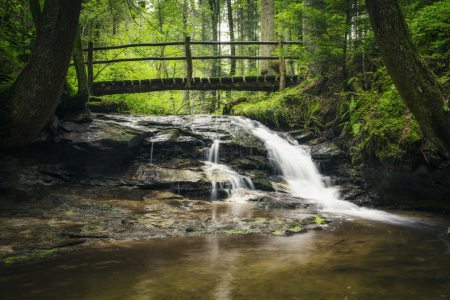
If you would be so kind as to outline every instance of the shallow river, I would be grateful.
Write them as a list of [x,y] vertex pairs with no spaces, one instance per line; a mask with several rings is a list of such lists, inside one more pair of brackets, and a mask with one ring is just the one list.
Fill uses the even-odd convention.
[[[88,251],[73,253],[47,260],[0,268],[0,299],[349,299],[435,299],[450,298],[450,254],[446,230],[450,217],[430,214],[401,212],[410,217],[443,225],[400,227],[371,221],[328,215],[334,221],[319,231],[314,230],[288,237],[253,235],[239,236],[213,235],[152,239],[144,241],[126,241],[100,245]],[[244,204],[220,205],[210,210],[212,218],[221,213],[233,213],[245,217],[261,213]],[[290,214],[304,214],[308,211],[294,210]],[[267,211],[267,215],[275,215],[277,210]]]

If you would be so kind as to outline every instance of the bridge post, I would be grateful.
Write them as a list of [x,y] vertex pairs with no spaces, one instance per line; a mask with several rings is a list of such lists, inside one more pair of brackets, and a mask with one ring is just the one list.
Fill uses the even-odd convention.
[[285,89],[286,83],[286,68],[284,55],[283,46],[283,37],[284,36],[280,35],[278,37],[278,47],[280,52],[279,61],[280,81],[280,86],[279,90],[282,91]]
[[190,46],[190,36],[186,36],[185,39],[185,53],[187,69],[187,76],[186,89],[188,89],[189,90],[191,86],[193,70],[192,61],[192,54]]
[[88,45],[88,86],[90,95],[94,95],[93,82],[93,42],[89,42]]

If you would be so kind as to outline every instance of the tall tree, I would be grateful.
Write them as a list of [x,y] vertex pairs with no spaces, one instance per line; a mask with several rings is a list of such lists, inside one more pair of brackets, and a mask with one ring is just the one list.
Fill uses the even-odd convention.
[[395,85],[410,111],[413,113],[421,128],[439,150],[450,159],[450,110],[443,97],[440,85],[436,77],[422,58],[411,36],[400,6],[397,0],[366,0],[366,4],[375,37],[386,67]]
[[[261,41],[275,41],[275,26],[274,15],[275,13],[274,0],[261,0]],[[261,60],[261,74],[264,75],[268,74],[272,75],[276,73],[271,66],[273,61],[265,60]],[[270,56],[275,51],[276,47],[275,45],[261,45],[261,56]]]
[[[89,92],[88,81],[84,59],[83,54],[83,48],[79,26],[77,29],[77,33],[73,49],[73,59],[76,71],[77,76],[78,88],[76,95],[71,95],[61,100],[61,107],[65,109],[74,109],[83,108],[89,99]],[[32,15],[33,21],[35,25],[36,29],[38,29],[42,18],[42,14],[39,0],[29,0],[29,4]]]
[[[235,41],[234,32],[234,28],[232,10],[231,0],[227,0],[228,23],[230,41]],[[231,76],[236,75],[236,60],[232,59],[231,62],[230,74]],[[231,45],[231,54],[233,57],[236,53],[236,47],[235,45]]]
[[77,30],[82,0],[61,1],[57,0],[46,0],[43,11],[41,25],[38,31],[35,45],[29,62],[18,76],[12,85],[3,88],[0,92],[0,147],[15,147],[25,145],[33,141],[45,125],[49,122],[55,111],[58,104],[69,65]]

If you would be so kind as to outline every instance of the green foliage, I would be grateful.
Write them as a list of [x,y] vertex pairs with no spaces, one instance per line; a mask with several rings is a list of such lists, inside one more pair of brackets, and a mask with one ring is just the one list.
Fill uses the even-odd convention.
[[[379,159],[382,163],[392,163],[395,159],[399,159],[415,146],[421,139],[421,135],[419,127],[412,114],[410,114],[401,98],[385,68],[381,68],[376,78],[378,78],[371,90],[366,93],[357,94],[357,97],[351,96],[351,101],[349,105],[349,110],[350,118],[346,123],[351,125],[353,138],[351,144],[351,151],[354,160],[369,158],[373,155]],[[343,101],[348,98],[348,94],[342,93]],[[380,96],[379,90],[383,91]]]
[[2,50],[6,48],[8,53],[13,57],[13,61],[19,62],[23,65],[28,59],[35,41],[36,33],[33,23],[26,20],[32,20],[31,13],[28,8],[28,1],[14,0],[4,1],[0,7],[0,15],[2,18],[2,25],[0,28],[0,43]]
[[410,23],[410,27],[412,35],[419,47],[420,52],[427,58],[440,59],[450,59],[450,0],[443,0],[430,5],[426,6],[419,10],[408,15]]
[[102,206],[99,207],[99,209],[107,212],[119,212],[119,209],[112,206],[113,205],[108,205],[105,203],[103,203]]

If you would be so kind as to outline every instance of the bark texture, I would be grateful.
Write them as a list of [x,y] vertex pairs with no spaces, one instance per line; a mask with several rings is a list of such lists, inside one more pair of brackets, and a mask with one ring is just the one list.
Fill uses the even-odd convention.
[[[232,7],[231,0],[227,0],[227,9],[228,19],[229,33],[230,41],[235,41],[234,32],[234,28],[232,11]],[[236,61],[231,59],[230,76],[232,76],[236,75]],[[230,55],[232,56],[236,55],[236,46],[234,45],[230,45],[231,51]]]
[[446,157],[450,158],[450,115],[446,107],[439,82],[420,55],[418,50],[412,39],[399,4],[397,0],[366,0],[366,4],[376,40],[385,64],[390,75],[401,96],[409,109],[414,115],[424,133],[431,139],[434,144]]
[[[274,15],[275,11],[274,4],[274,0],[261,0],[261,41],[275,41],[275,30]],[[261,61],[261,75],[273,75],[276,73],[271,66],[273,62],[265,61]],[[275,45],[262,45],[261,48],[261,56],[270,56],[275,51],[276,47]]]
[[2,89],[0,96],[0,147],[15,147],[25,145],[33,141],[45,125],[49,122],[55,111],[61,95],[71,57],[76,34],[81,6],[81,0],[62,1],[58,0],[46,0],[41,21],[31,59],[11,86]]
[[39,0],[29,0],[30,11],[31,11],[34,24],[35,24],[36,29],[38,29],[41,21],[42,16],[40,4]]

